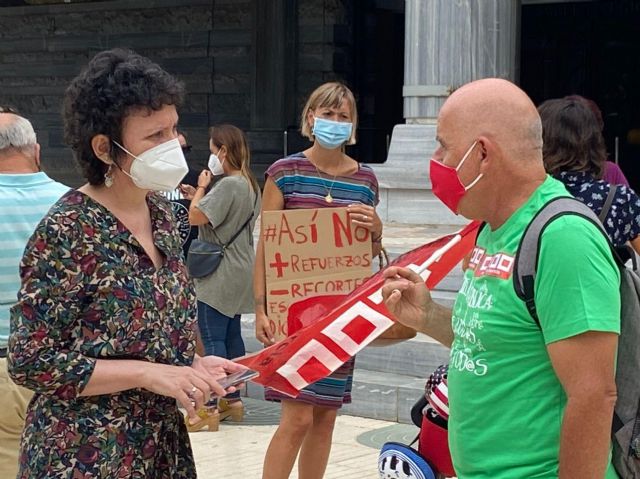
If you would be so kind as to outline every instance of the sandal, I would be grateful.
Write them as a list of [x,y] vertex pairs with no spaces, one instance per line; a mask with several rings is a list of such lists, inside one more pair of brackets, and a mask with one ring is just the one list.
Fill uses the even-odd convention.
[[230,417],[235,422],[242,422],[244,417],[244,408],[243,404],[241,400],[231,401],[223,398],[218,400],[218,406],[220,421],[222,421]]
[[188,432],[198,432],[206,427],[211,433],[219,430],[219,423],[221,419],[218,410],[214,408],[203,408],[197,411],[197,415],[199,416],[200,420],[194,423],[190,423],[189,416],[185,414],[184,420]]

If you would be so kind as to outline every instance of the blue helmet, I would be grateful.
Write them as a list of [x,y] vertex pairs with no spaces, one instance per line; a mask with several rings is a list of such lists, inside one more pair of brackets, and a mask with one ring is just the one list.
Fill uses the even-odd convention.
[[388,442],[383,445],[378,461],[378,469],[380,479],[436,479],[434,472],[425,459],[414,449],[406,445],[395,442]]

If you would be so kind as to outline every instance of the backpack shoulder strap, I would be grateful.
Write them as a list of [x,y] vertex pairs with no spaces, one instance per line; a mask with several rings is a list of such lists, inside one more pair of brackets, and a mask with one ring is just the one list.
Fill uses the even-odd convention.
[[610,210],[618,188],[618,185],[612,184],[611,183],[608,194],[606,198],[599,216],[598,217],[601,223],[604,224],[606,218]]
[[530,222],[522,236],[516,255],[513,275],[514,287],[516,294],[525,304],[532,318],[539,324],[534,299],[534,287],[541,239],[544,229],[557,218],[567,214],[571,214],[583,217],[598,227],[606,238],[608,238],[598,218],[592,210],[577,199],[569,197],[559,197],[551,200],[542,207]]

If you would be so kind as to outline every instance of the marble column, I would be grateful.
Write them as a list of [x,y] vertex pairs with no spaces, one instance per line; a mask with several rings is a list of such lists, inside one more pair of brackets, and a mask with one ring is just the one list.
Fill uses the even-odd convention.
[[397,125],[394,129],[386,164],[374,165],[381,187],[381,200],[380,211],[385,221],[430,224],[462,224],[467,220],[454,216],[433,196],[428,175],[428,160],[436,148],[435,135],[437,113],[449,94],[458,87],[472,80],[488,77],[499,77],[517,81],[518,73],[520,0],[406,0],[405,21],[404,113],[406,124]]
[[406,0],[404,95],[404,115],[408,123],[428,122],[436,117],[446,97],[454,89],[472,80],[487,77],[498,77],[516,81],[518,72],[518,29],[520,2],[513,0]]

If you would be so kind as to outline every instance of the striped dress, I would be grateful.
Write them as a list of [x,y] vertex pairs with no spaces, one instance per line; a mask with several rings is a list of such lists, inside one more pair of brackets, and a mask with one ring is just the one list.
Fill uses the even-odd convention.
[[43,172],[23,174],[0,174],[0,349],[7,346],[9,331],[9,310],[17,302],[17,294],[20,288],[19,263],[23,256],[25,247],[36,226],[51,207],[69,188],[51,179]]
[[[319,173],[303,153],[297,153],[288,157],[278,160],[267,169],[265,176],[271,178],[283,194],[285,209],[344,207],[357,203],[376,206],[379,200],[378,191],[378,182],[372,169],[368,166],[360,164],[357,172],[349,176],[337,176],[334,181],[333,175]],[[351,392],[355,357],[327,377],[314,383],[303,389],[295,400],[316,406],[338,408],[351,402]],[[272,401],[291,400],[291,398],[266,387],[265,398]],[[333,199],[332,203],[327,203],[325,198],[329,192]]]

